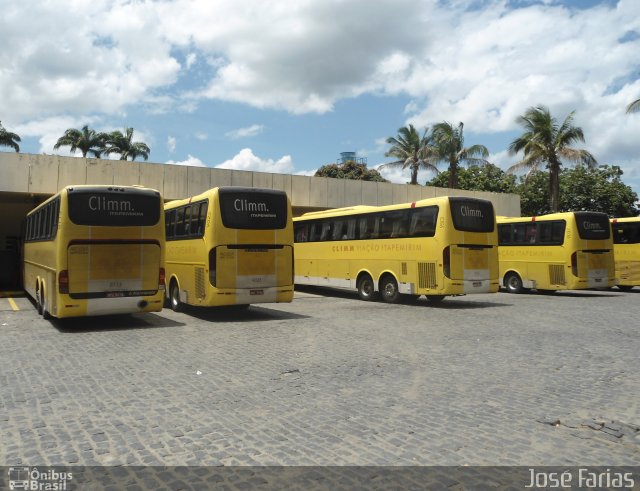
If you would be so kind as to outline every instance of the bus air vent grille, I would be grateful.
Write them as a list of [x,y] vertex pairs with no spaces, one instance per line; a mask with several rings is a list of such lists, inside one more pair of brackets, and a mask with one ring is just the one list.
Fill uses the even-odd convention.
[[427,262],[425,263],[418,263],[418,282],[419,288],[423,289],[427,288],[432,289],[437,287],[436,274],[436,262]]
[[566,283],[565,274],[563,265],[555,265],[551,264],[553,265],[549,265],[549,273],[550,283],[554,285],[565,285]]
[[401,274],[406,276],[407,274],[407,264],[406,262],[402,262],[401,265]]
[[195,289],[196,297],[201,299],[205,297],[205,279],[204,268],[198,267],[195,270]]

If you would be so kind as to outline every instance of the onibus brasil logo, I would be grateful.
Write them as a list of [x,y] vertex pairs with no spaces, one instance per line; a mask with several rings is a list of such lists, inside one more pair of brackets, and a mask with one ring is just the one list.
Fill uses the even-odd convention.
[[73,479],[72,472],[60,472],[53,469],[40,470],[36,467],[20,466],[9,467],[8,474],[10,490],[15,490],[50,491],[64,491],[68,490],[67,483]]

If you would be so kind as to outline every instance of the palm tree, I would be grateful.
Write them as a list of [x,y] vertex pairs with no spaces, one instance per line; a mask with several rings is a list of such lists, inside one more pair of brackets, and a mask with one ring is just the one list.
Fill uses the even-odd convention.
[[433,136],[434,144],[437,150],[438,160],[448,163],[449,179],[448,184],[450,188],[458,188],[458,170],[461,164],[471,165],[486,164],[490,163],[486,160],[489,155],[488,149],[483,145],[478,144],[468,147],[464,147],[464,141],[463,124],[461,121],[456,128],[451,124],[445,121],[434,125],[432,132]]
[[582,129],[573,125],[574,110],[569,114],[560,126],[547,107],[540,105],[540,106],[527,108],[524,115],[518,117],[516,121],[526,131],[509,145],[509,154],[514,155],[523,150],[524,158],[509,168],[509,172],[525,169],[529,169],[527,177],[545,162],[549,172],[550,210],[556,213],[559,209],[559,177],[562,160],[566,160],[583,164],[589,167],[595,167],[597,163],[596,159],[586,150],[573,148],[571,145],[577,141],[584,142],[584,137]]
[[80,130],[72,128],[66,130],[63,136],[59,138],[53,148],[56,150],[63,146],[71,146],[70,150],[73,154],[79,149],[82,153],[82,157],[86,158],[88,153],[92,153],[95,158],[100,158],[100,157],[105,148],[105,142],[107,135],[104,133],[98,133],[86,125]]
[[19,146],[17,142],[21,142],[21,138],[17,134],[7,131],[3,126],[0,120],[0,146],[7,146],[13,148],[17,152],[19,152]]
[[629,104],[627,107],[626,111],[627,113],[631,113],[635,112],[640,111],[640,99],[637,99]]
[[436,166],[432,163],[433,157],[433,148],[431,145],[431,138],[426,127],[422,138],[414,127],[412,124],[398,129],[398,133],[397,137],[389,137],[385,142],[393,146],[385,153],[385,157],[393,157],[397,159],[396,161],[383,164],[377,168],[401,167],[403,169],[409,167],[411,171],[411,180],[410,184],[416,185],[418,170],[421,168],[437,172]]
[[107,136],[105,153],[108,155],[115,153],[120,154],[120,160],[127,160],[130,156],[132,161],[139,157],[143,157],[145,161],[147,160],[151,149],[144,142],[134,142],[132,141],[134,129],[126,126],[124,134],[118,130],[112,132]]

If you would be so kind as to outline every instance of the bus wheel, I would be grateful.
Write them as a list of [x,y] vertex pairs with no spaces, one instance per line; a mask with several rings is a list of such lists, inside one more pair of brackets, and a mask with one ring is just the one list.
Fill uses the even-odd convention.
[[360,299],[367,301],[373,300],[375,296],[375,289],[374,284],[372,278],[368,275],[364,275],[359,281],[357,286]]
[[47,309],[46,301],[43,288],[41,288],[40,291],[40,299],[39,303],[40,307],[40,312],[42,316],[45,320],[49,320],[51,317]]
[[380,285],[380,290],[383,300],[388,303],[395,303],[400,299],[400,294],[398,290],[398,286],[396,280],[392,276],[388,275],[381,280]]
[[430,303],[437,304],[439,304],[444,300],[445,296],[446,295],[426,295],[426,297]]
[[505,277],[504,282],[507,292],[512,293],[521,293],[523,290],[523,283],[520,277],[517,273],[508,273]]
[[180,300],[179,288],[175,280],[171,282],[170,291],[170,305],[173,311],[178,312],[182,310],[182,304]]
[[622,291],[625,292],[631,291],[633,288],[633,286],[627,285],[617,285],[617,288]]
[[41,289],[38,285],[36,288],[36,294],[35,296],[37,313],[42,316],[43,311],[41,295]]

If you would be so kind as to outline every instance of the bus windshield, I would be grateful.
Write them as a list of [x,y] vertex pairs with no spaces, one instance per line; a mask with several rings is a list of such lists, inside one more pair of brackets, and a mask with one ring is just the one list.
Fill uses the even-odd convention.
[[491,202],[485,200],[449,197],[453,222],[455,229],[461,231],[486,233],[494,231],[494,210]]
[[615,244],[636,244],[640,243],[640,222],[619,222],[613,225],[614,231],[614,235],[613,239]]
[[219,188],[220,211],[223,223],[226,228],[267,230],[272,229],[283,229],[287,226],[288,214],[287,196],[284,192],[273,190],[261,190],[238,188]]
[[593,212],[575,212],[575,217],[579,235],[581,239],[590,240],[610,239],[610,228],[611,226],[607,215],[603,213]]
[[160,218],[160,197],[158,193],[147,190],[127,188],[126,190],[119,188],[106,188],[102,187],[98,189],[85,188],[77,189],[69,189],[68,196],[69,217],[74,224],[89,226],[151,226],[157,224]]

